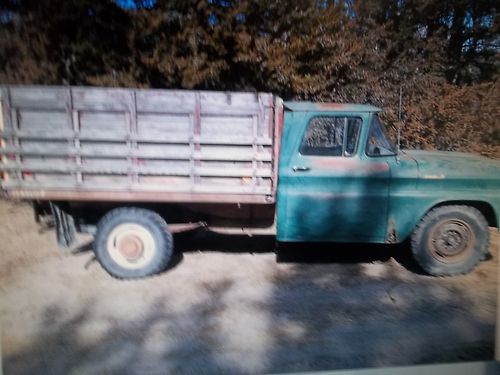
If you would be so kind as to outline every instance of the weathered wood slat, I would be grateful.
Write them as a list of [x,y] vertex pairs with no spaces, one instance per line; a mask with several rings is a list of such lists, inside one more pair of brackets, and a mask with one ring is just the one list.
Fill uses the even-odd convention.
[[[3,110],[4,106],[3,103],[5,100],[5,90],[1,88],[0,89],[0,131],[4,131],[4,114]],[[7,159],[4,155],[0,154],[0,164],[5,164],[7,163]],[[7,173],[3,173],[1,174],[0,175],[0,180],[7,181],[8,179],[8,175]],[[5,140],[0,138],[0,150],[1,150],[6,147],[5,142]]]
[[154,203],[163,202],[187,202],[210,203],[230,203],[253,204],[266,204],[273,203],[274,199],[271,195],[266,192],[260,194],[256,194],[243,192],[229,192],[217,193],[198,191],[173,192],[133,190],[119,191],[104,191],[96,189],[86,190],[78,190],[71,188],[63,190],[59,189],[53,189],[49,190],[41,189],[10,188],[8,192],[9,196],[16,199],[57,200],[57,201],[74,200],[80,201],[127,202],[150,202]]
[[10,163],[0,166],[0,170],[9,171],[19,171],[25,173],[75,173],[80,172],[91,173],[114,174],[126,174],[130,171],[130,167],[120,167],[115,164],[102,164],[99,166],[80,166],[74,163],[54,162],[42,162],[38,163],[34,162],[27,162],[23,163]]
[[6,146],[0,149],[0,155],[15,155],[47,157],[62,157],[69,156],[73,157],[110,158],[118,158],[135,157],[143,159],[166,160],[188,160],[193,159],[209,161],[251,161],[253,160],[267,162],[272,162],[272,155],[268,153],[258,153],[254,154],[251,152],[228,153],[224,154],[219,152],[194,152],[192,155],[188,148],[183,152],[155,151],[140,150],[124,151],[120,149],[115,150],[111,147],[107,149],[90,148],[84,149],[66,146],[65,147],[49,146],[44,146],[16,147]]
[[147,113],[183,113],[187,114],[192,113],[195,101],[195,92],[191,91],[172,90],[168,91],[162,90],[136,90],[137,111]]
[[[52,162],[39,162],[11,163],[0,165],[0,170],[10,172],[12,171],[34,173],[75,173],[79,172],[83,173],[102,174],[121,174],[126,175],[129,173],[164,176],[189,176],[191,171],[187,168],[163,167],[152,166],[154,167],[128,165],[120,166],[120,164],[114,163],[91,165],[79,165],[74,163]],[[239,168],[221,168],[195,167],[193,172],[198,176],[225,177],[249,177],[253,175],[270,178],[273,174],[267,169]]]
[[67,96],[67,88],[63,87],[33,86],[14,86],[10,88],[10,98],[12,107],[19,109],[64,110],[66,109]]
[[20,131],[6,130],[0,133],[0,138],[6,139],[7,138],[29,139],[42,140],[66,140],[71,141],[78,137],[81,140],[107,141],[114,142],[124,141],[128,138],[125,135],[121,136],[115,133],[103,131],[101,132],[91,132],[81,133],[69,130],[49,133],[44,130],[39,131],[35,130],[25,131]]
[[79,111],[83,111],[87,110],[95,112],[118,112],[122,111],[125,112],[129,110],[130,106],[130,91],[126,89],[104,88],[82,87],[72,87],[73,99],[73,108]]
[[228,135],[215,137],[213,136],[203,136],[199,137],[195,136],[187,138],[183,137],[166,136],[162,137],[154,137],[140,136],[140,135],[132,139],[139,142],[150,143],[189,143],[191,139],[193,142],[202,144],[239,145],[251,145],[255,143],[259,145],[272,146],[272,139],[263,137],[255,139],[251,137],[236,137]]
[[[254,171],[252,168],[228,168],[224,169],[220,168],[198,167],[194,167],[193,173],[202,177],[251,177]],[[167,176],[189,176],[190,171],[186,168],[182,168],[176,169],[172,168],[150,167],[140,167],[131,168],[135,171],[141,174]],[[266,169],[260,169],[255,172],[258,176],[270,178],[272,174]]]
[[271,187],[261,186],[254,189],[248,185],[198,185],[193,187],[189,187],[185,185],[178,185],[154,184],[144,185],[138,184],[134,185],[124,184],[119,184],[107,185],[85,183],[81,185],[74,183],[63,182],[58,184],[50,183],[46,182],[28,181],[21,183],[12,180],[5,184],[6,188],[39,189],[43,189],[48,196],[49,190],[64,189],[73,189],[81,192],[98,190],[102,191],[115,192],[125,191],[134,192],[147,192],[153,194],[156,192],[182,192],[201,193],[218,194],[222,193],[233,194],[270,194]]
[[272,139],[263,137],[255,139],[251,137],[242,138],[240,137],[209,137],[200,137],[172,136],[155,137],[149,136],[136,136],[124,135],[120,136],[115,133],[102,131],[103,132],[92,132],[80,133],[72,131],[62,131],[55,133],[46,133],[43,131],[0,131],[0,138],[5,139],[12,138],[46,140],[66,140],[71,141],[77,138],[83,141],[114,142],[123,142],[130,140],[146,143],[184,144],[189,144],[191,140],[200,144],[229,145],[250,145],[254,144],[268,146],[272,146]]

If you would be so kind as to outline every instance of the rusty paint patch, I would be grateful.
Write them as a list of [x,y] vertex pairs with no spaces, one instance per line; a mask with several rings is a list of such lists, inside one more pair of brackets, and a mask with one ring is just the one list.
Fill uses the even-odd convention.
[[345,109],[348,105],[341,103],[323,102],[325,103],[317,103],[318,109],[334,109],[336,110],[341,109]]
[[388,243],[396,243],[398,242],[398,238],[396,230],[396,224],[394,219],[392,217],[388,222],[386,241]]

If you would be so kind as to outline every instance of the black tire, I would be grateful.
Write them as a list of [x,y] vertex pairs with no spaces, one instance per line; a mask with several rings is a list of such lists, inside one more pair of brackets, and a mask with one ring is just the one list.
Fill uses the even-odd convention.
[[[111,275],[120,279],[142,278],[156,274],[166,269],[173,256],[173,239],[163,218],[154,212],[139,208],[127,207],[114,209],[108,213],[99,221],[95,238],[94,251],[97,258],[103,268]],[[124,227],[122,234],[122,241],[117,245],[114,233]],[[127,257],[122,254],[127,251],[135,253]],[[133,229],[139,230],[140,236],[134,234]],[[148,255],[146,260],[143,255],[146,251]]]
[[488,224],[482,213],[473,207],[456,205],[437,207],[428,212],[414,230],[411,240],[411,246],[414,257],[419,264],[428,274],[436,276],[449,276],[469,273],[488,254],[489,246],[489,235]]

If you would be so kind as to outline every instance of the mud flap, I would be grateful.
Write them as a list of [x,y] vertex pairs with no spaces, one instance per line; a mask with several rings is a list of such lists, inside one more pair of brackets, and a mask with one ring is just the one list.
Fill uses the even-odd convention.
[[67,248],[71,246],[74,242],[76,237],[76,229],[73,217],[69,214],[64,211],[57,205],[51,202],[50,203],[50,207],[53,218],[56,231],[57,242],[60,247]]

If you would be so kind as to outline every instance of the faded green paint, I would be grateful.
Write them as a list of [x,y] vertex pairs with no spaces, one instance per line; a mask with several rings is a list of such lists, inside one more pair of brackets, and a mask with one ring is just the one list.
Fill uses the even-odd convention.
[[370,112],[372,113],[381,111],[381,109],[377,107],[370,105],[362,104],[340,103],[325,103],[302,101],[284,101],[284,107],[290,111],[316,113],[314,112],[328,111],[329,113],[342,111],[351,113]]
[[393,185],[399,184],[401,188],[391,191],[391,201],[393,205],[393,213],[399,220],[397,229],[401,239],[406,238],[424,214],[434,206],[448,202],[483,202],[489,205],[496,215],[496,226],[500,221],[500,161],[470,154],[450,152],[422,151],[405,151],[405,157],[414,159],[417,164],[418,174],[415,189],[409,189],[401,185],[401,181],[396,172],[400,171],[400,168],[394,168]]
[[[368,157],[365,152],[369,126],[378,108],[364,105],[323,105],[319,103],[287,102],[284,106],[291,110],[285,112],[280,158],[277,212],[278,223],[277,240],[284,241],[392,242],[400,242],[409,236],[417,223],[434,205],[461,202],[485,202],[494,211],[497,225],[500,221],[500,162],[471,154],[444,152],[404,151],[397,156]],[[312,156],[300,155],[299,148],[308,123],[312,117],[329,115],[352,116],[360,117],[363,123],[356,153],[352,157]]]

